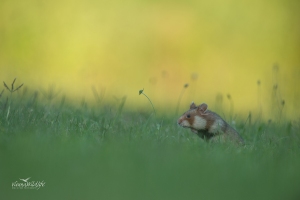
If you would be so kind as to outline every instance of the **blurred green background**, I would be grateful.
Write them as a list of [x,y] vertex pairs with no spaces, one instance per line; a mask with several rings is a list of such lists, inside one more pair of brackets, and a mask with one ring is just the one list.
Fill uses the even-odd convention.
[[[300,22],[299,1],[291,0],[248,1],[228,0],[199,1],[195,0],[157,1],[145,1],[131,0],[127,1],[63,0],[44,1],[32,0],[23,1],[17,0],[0,0],[0,79],[9,82],[15,77],[31,89],[46,88],[52,84],[74,99],[92,98],[91,86],[100,89],[106,88],[105,100],[111,104],[113,96],[120,97],[128,95],[127,105],[134,109],[139,109],[149,102],[145,99],[137,98],[138,90],[145,88],[145,93],[150,96],[156,107],[174,108],[184,83],[191,83],[182,101],[180,111],[184,111],[191,101],[208,103],[211,108],[215,107],[216,98],[224,99],[224,110],[229,112],[229,102],[225,100],[229,93],[234,103],[235,112],[255,112],[262,107],[265,118],[270,116],[269,112],[274,106],[270,101],[285,102],[284,115],[291,117],[299,116],[296,110],[299,106],[300,62]],[[274,85],[278,85],[278,95],[272,95]],[[259,87],[257,81],[262,82]],[[158,109],[159,113],[164,111]]]

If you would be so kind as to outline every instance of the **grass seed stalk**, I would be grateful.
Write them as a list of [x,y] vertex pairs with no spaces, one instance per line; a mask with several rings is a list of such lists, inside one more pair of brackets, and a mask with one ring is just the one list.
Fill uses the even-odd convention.
[[156,115],[156,111],[155,110],[153,104],[148,96],[143,92],[145,90],[143,89],[141,90],[139,90],[139,95],[143,94],[149,101],[151,104],[155,115]]

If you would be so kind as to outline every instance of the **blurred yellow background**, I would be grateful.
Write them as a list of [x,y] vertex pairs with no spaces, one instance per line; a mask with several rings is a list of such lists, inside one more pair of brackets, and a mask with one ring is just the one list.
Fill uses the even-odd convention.
[[[284,100],[284,115],[290,117],[299,117],[300,81],[300,22],[299,1],[291,0],[248,1],[226,0],[200,1],[196,0],[154,1],[131,0],[127,1],[65,0],[40,1],[36,0],[0,0],[0,79],[9,83],[16,77],[18,82],[32,89],[46,88],[53,84],[73,99],[92,98],[92,85],[99,90],[105,89],[105,101],[115,104],[114,97],[127,96],[126,106],[135,110],[152,109],[147,99],[138,95],[138,91],[144,88],[159,113],[167,112],[161,108],[167,108],[174,112],[180,94],[185,83],[190,83],[183,96],[179,111],[184,112],[191,101],[208,103],[211,109],[215,109],[222,103],[223,112],[230,112],[229,106],[234,104],[234,113],[258,112],[261,107],[265,117],[272,114],[269,109],[282,106]],[[231,98],[226,98],[229,93]]]

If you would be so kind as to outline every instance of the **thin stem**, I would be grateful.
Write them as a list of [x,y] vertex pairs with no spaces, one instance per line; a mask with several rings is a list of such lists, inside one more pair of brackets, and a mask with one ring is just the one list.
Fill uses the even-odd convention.
[[261,95],[261,84],[260,80],[257,81],[258,89],[258,105],[259,113],[258,120],[260,121],[262,117],[262,110]]
[[182,90],[178,99],[178,101],[175,114],[177,116],[179,108],[180,103],[185,90],[185,86]]
[[142,93],[146,98],[147,96],[147,98],[151,104],[154,111],[155,116],[156,114],[156,112],[152,103],[150,99],[147,95],[142,92]]
[[7,121],[10,113],[10,109],[12,98],[12,93],[13,93],[11,90],[10,94],[11,92],[10,97],[9,104],[7,114],[6,119]]
[[[9,102],[8,109],[6,117],[6,119],[7,121],[10,113],[10,109],[12,100],[12,93],[20,89],[23,85],[24,84],[22,84],[15,89],[14,88],[14,84],[16,80],[16,78],[15,78],[12,83],[11,86],[11,90],[4,81],[3,82],[5,87],[10,93],[10,98]],[[3,90],[0,95],[0,98],[1,96],[3,92]]]

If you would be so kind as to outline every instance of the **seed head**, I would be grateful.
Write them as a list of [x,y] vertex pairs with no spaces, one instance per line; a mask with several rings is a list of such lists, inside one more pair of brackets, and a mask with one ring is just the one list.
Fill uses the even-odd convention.
[[141,90],[139,90],[139,95],[141,95],[143,93],[144,89],[144,88]]
[[261,83],[261,81],[259,79],[257,82],[257,85],[260,85]]
[[194,82],[195,81],[198,79],[198,74],[197,73],[193,73],[191,76],[191,78]]

